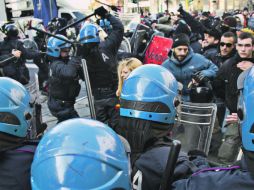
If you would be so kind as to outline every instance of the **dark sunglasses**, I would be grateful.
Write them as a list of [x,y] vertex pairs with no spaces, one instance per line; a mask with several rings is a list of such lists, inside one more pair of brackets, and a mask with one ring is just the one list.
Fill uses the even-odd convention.
[[229,43],[226,43],[222,42],[221,41],[220,46],[222,46],[222,47],[226,45],[226,47],[230,48],[233,44]]

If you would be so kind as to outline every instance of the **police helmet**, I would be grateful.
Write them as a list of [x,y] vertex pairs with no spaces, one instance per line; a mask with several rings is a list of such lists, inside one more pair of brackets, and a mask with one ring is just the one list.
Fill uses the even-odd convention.
[[241,126],[241,131],[242,143],[245,150],[250,151],[254,151],[254,108],[253,110],[254,102],[254,67],[251,68],[243,72],[239,77],[237,83],[238,89],[240,90],[240,94],[238,102],[238,116],[240,120]]
[[[63,40],[57,39],[59,38],[51,37],[50,37],[47,44],[47,55],[54,57],[59,57],[60,55],[61,49],[67,48],[71,48],[71,44]],[[55,35],[63,39],[68,40],[65,36],[59,34]]]
[[0,128],[0,132],[6,133],[14,136],[21,137],[26,137],[28,128],[30,125],[30,121],[32,114],[31,108],[29,103],[30,101],[30,97],[29,93],[22,84],[12,79],[5,77],[0,77]]
[[81,29],[79,35],[79,39],[80,43],[84,44],[89,43],[99,43],[100,41],[99,36],[98,29],[96,25],[92,24],[88,23],[90,24],[85,24]]
[[[121,94],[121,102],[120,115],[122,116],[136,118],[170,124],[174,123],[176,113],[175,106],[175,102],[178,88],[178,84],[172,73],[162,66],[149,64],[139,67],[131,72],[130,76],[125,80]],[[144,104],[149,105],[156,104],[159,109],[159,105],[167,107],[168,111],[163,113],[164,112],[151,112],[144,110]]]
[[7,24],[5,27],[5,33],[7,36],[8,37],[17,37],[19,33],[19,31],[17,27],[13,24]]
[[73,189],[77,190],[92,189],[121,189],[126,190],[130,189],[129,174],[129,162],[123,145],[117,134],[108,126],[98,121],[78,118],[80,119],[70,119],[59,124],[44,135],[39,144],[36,151],[32,165],[31,172],[31,182],[33,190],[64,189]]
[[128,140],[132,151],[131,161],[133,162],[136,158],[137,154],[143,152],[147,144],[153,143],[157,138],[165,137],[172,128],[175,121],[177,97],[178,83],[170,71],[160,65],[148,64],[139,67],[131,72],[128,78],[124,82],[121,93],[120,104],[120,114],[119,127],[115,130]]
[[192,88],[191,86],[190,93],[190,101],[194,103],[208,103],[212,101],[213,97],[213,93],[211,89],[207,87],[203,86],[193,86]]

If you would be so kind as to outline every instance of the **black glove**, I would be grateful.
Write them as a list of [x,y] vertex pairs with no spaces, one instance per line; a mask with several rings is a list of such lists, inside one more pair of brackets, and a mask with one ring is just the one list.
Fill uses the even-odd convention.
[[193,79],[198,83],[204,82],[208,82],[209,80],[209,78],[205,76],[202,72],[198,71],[200,72],[196,72],[193,76]]
[[103,18],[107,18],[106,17],[108,13],[108,11],[102,6],[100,7],[94,10],[96,11],[94,11],[95,15],[101,16],[99,17]]
[[188,152],[188,156],[191,158],[199,156],[206,158],[207,158],[207,155],[205,154],[206,153],[200,150],[194,149],[195,150],[191,150]]
[[110,5],[111,10],[115,11],[116,13],[119,9],[117,7],[112,5],[111,7]]

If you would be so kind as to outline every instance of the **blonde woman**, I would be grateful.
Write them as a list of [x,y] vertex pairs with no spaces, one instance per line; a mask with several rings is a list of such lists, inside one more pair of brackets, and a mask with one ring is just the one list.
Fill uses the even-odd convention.
[[125,59],[120,62],[118,68],[118,88],[116,92],[116,96],[119,97],[120,97],[121,92],[124,80],[127,79],[127,78],[131,72],[132,71],[138,67],[142,65],[142,62],[136,58],[127,58],[129,59]]

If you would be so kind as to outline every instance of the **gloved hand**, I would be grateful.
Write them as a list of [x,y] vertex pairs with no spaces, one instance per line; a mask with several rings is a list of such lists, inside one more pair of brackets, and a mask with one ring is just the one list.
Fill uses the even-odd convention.
[[198,71],[200,72],[196,72],[193,76],[193,79],[198,83],[204,82],[208,82],[209,80],[209,78],[205,76],[202,72]]
[[112,5],[113,6],[110,6],[111,9],[116,12],[119,10],[117,7]]
[[108,13],[108,11],[102,6],[100,7],[96,9],[95,9],[94,13],[102,18],[106,18],[106,17]]

